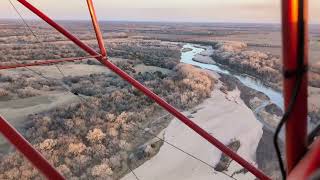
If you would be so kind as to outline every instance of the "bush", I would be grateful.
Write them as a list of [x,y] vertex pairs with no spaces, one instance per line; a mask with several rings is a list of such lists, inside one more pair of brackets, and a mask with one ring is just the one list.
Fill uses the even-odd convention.
[[26,88],[18,90],[17,89],[17,93],[20,98],[26,98],[36,96],[40,94],[36,91],[36,90],[31,87],[26,87]]
[[5,97],[11,96],[10,95],[10,93],[6,90],[2,88],[0,88],[0,98]]
[[[138,151],[140,146],[154,137],[145,133],[141,133],[139,127],[143,127],[151,123],[154,118],[164,112],[153,101],[137,92],[137,90],[133,88],[118,77],[111,74],[97,74],[93,75],[80,77],[65,77],[64,82],[79,92],[88,94],[87,91],[91,91],[92,97],[88,98],[86,103],[82,102],[73,104],[29,117],[29,123],[25,130],[27,139],[64,175],[69,179],[75,178],[92,179],[98,178],[105,179],[118,179],[124,173],[129,171],[127,164],[129,161],[129,154],[139,154],[134,152]],[[209,74],[188,65],[180,65],[175,68],[173,74],[165,75],[160,72],[149,73],[149,72],[139,74],[132,72],[137,79],[148,86],[165,99],[179,108],[184,109],[192,107],[202,102],[205,98],[210,96],[212,90],[215,82]],[[31,166],[24,168],[26,165],[20,156],[16,153],[12,153],[1,158],[0,165],[0,179],[13,179],[5,174],[16,172],[13,176],[19,179],[26,177],[32,178],[38,175],[37,171]],[[36,92],[32,87],[24,88],[23,97],[29,96],[35,94],[29,92]],[[149,158],[157,152],[157,148],[149,147],[146,149]],[[154,127],[156,133],[159,133],[165,125]],[[123,67],[131,67],[131,65],[123,62]],[[20,84],[27,83],[22,80]]]
[[86,137],[90,142],[95,143],[100,142],[106,137],[106,133],[105,135],[101,130],[102,129],[98,129],[96,128],[90,131],[89,132]]

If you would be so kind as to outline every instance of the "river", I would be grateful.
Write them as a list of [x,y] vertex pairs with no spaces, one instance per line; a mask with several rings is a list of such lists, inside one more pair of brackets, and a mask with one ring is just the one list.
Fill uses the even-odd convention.
[[[193,44],[185,44],[182,49],[191,49],[191,51],[183,52],[182,50],[181,57],[181,62],[188,64],[190,64],[201,68],[211,70],[216,72],[225,74],[230,75],[237,78],[238,79],[246,86],[262,93],[269,97],[270,101],[271,102],[266,102],[264,103],[253,111],[256,115],[266,106],[271,103],[273,103],[279,107],[283,110],[284,110],[284,104],[283,97],[282,93],[279,92],[267,86],[260,80],[256,78],[249,76],[245,74],[241,74],[229,71],[228,69],[221,65],[201,63],[193,60],[193,59],[197,54],[201,54],[207,50],[212,50],[212,47]],[[272,127],[267,123],[257,117],[258,120],[267,128],[272,131],[274,131],[274,128]],[[308,131],[309,131],[313,130],[316,126],[316,124],[312,123],[308,123]],[[284,138],[284,129],[283,129],[280,134],[280,138]],[[205,54],[208,55],[210,54]]]
[[194,61],[193,59],[196,55],[201,53],[205,51],[205,47],[206,48],[212,49],[212,47],[207,47],[191,44],[185,44],[182,49],[192,49],[191,51],[183,52],[182,51],[181,58],[181,62],[192,65],[197,66],[201,68],[211,70],[216,72],[230,75],[237,78],[238,79],[246,86],[262,93],[269,97],[270,101],[275,104],[283,110],[284,105],[283,98],[282,94],[269,87],[265,85],[258,79],[243,74],[243,75],[236,73],[230,71],[220,66],[213,64],[207,64]]
[[[234,179],[256,179],[251,173],[239,173],[244,168],[232,160],[228,166],[227,170],[222,173],[217,171],[213,171],[212,167],[214,167],[220,162],[221,154],[220,150],[212,147],[212,145],[175,118],[170,123],[159,136],[172,144],[176,145],[182,150],[208,164],[210,166],[205,166],[194,159],[187,156],[179,150],[173,148],[170,144],[164,143],[157,154],[153,157],[134,170],[137,177],[145,179],[162,180],[162,179],[171,180],[181,179],[188,180],[197,179],[201,180],[216,179],[232,179],[228,176],[234,175]],[[224,144],[228,144],[235,139],[242,143],[236,152],[251,163],[255,163],[256,151],[258,145],[263,135],[263,124],[257,121],[256,117],[248,107],[242,103],[236,103],[225,98],[225,94],[220,91],[212,91],[212,96],[196,107],[197,111],[192,110],[183,112],[185,115],[192,114],[192,121],[203,128],[213,136],[218,139]],[[196,45],[187,44],[183,48],[190,48],[192,51],[182,52],[181,62],[222,73],[231,73],[214,65],[198,63],[192,60],[197,54],[205,51],[207,47],[203,47]],[[125,176],[122,180],[133,180],[137,178],[132,173]],[[239,94],[235,94],[237,101],[241,101]]]

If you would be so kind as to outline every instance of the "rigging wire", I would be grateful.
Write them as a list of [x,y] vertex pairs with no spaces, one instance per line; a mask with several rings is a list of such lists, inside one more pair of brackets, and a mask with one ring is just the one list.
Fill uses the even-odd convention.
[[[33,30],[31,28],[29,25],[18,10],[12,2],[11,0],[8,0],[15,11],[19,16],[22,21],[27,29],[29,30],[39,44],[44,48],[45,48],[45,47],[42,41],[40,41],[40,40]],[[55,66],[58,70],[62,76],[63,77],[65,78],[65,75],[56,63]]]
[[276,153],[279,163],[280,169],[283,179],[286,179],[286,172],[279,144],[278,143],[279,135],[281,130],[283,126],[288,120],[294,107],[296,101],[301,85],[302,81],[302,77],[297,77],[297,82],[294,87],[291,99],[286,112],[285,113],[277,126],[275,132],[273,139],[273,142],[275,147]]
[[[129,123],[131,124],[138,128],[138,129],[147,133],[156,138],[165,143],[171,147],[179,151],[196,160],[209,167],[210,168],[211,168],[215,171],[214,169],[215,167],[211,165],[207,162],[206,162],[203,160],[190,153],[189,153],[181,148],[169,142],[163,138],[161,138],[157,135],[153,133],[152,133],[149,131],[144,129],[137,125],[133,123]],[[238,180],[232,176],[227,174],[228,173],[222,172],[221,173],[235,180]]]
[[[39,43],[43,46],[42,42],[39,39],[32,30],[20,13],[14,5],[11,0],[7,0],[9,1],[11,5],[19,16],[22,21]],[[86,99],[82,97],[78,94],[73,92],[63,83],[60,81],[61,84],[63,88],[64,88],[69,92],[79,98],[79,99],[82,103],[87,104],[87,103]],[[26,69],[32,72],[49,81],[51,80],[49,78],[34,70],[27,67],[23,67]],[[62,71],[58,66],[59,65],[55,64],[56,67],[62,76],[65,78],[65,74]],[[136,180],[140,180],[133,170],[128,166],[128,167],[131,173],[135,176]],[[59,79],[51,78],[54,80],[58,80]],[[19,62],[15,60],[18,64]]]
[[[45,46],[42,41],[41,42],[39,38],[36,34],[31,28],[29,25],[18,10],[12,2],[11,0],[8,0],[15,11],[19,16],[22,21],[27,29],[29,30],[39,44],[44,48],[45,48]],[[56,64],[54,64],[57,69],[64,79],[65,77],[66,79],[66,77],[61,68]],[[62,82],[61,82],[61,83],[65,84]]]
[[[83,100],[83,97],[82,97],[78,94],[74,92],[65,84],[60,80],[55,78],[49,78],[43,75],[43,74],[32,69],[27,67],[23,67],[26,69],[49,81],[54,80],[54,81],[58,81],[65,90],[76,96],[81,100]],[[11,0],[8,0],[12,7],[19,16],[23,23],[26,29],[28,29],[34,37],[39,44],[44,48],[44,46],[43,44],[38,37],[34,32],[26,21],[18,10],[15,6]],[[59,67],[55,64],[56,67],[60,73],[63,77],[63,78],[67,77],[65,75]],[[17,63],[20,63],[16,60],[13,60]]]
[[[135,124],[131,123],[133,125],[139,129],[153,136],[163,142],[167,144],[171,147],[181,152],[194,159],[211,168],[215,171],[214,169],[215,167],[188,152],[177,146],[171,143],[155,134],[151,133],[151,132],[144,129]],[[11,0],[8,0],[15,11],[17,13],[27,29],[29,30],[39,44],[44,47],[43,43],[42,43],[38,37],[32,29],[12,2]],[[68,88],[69,87],[60,81],[61,85],[65,89],[69,92],[78,97],[80,101],[88,107],[91,108],[91,107],[86,99],[82,97],[77,94],[72,92],[72,90]],[[23,67],[43,78],[49,81],[52,80],[59,81],[59,79],[51,78],[49,78],[45,76],[41,73],[27,67]],[[140,180],[136,173],[131,169],[129,165],[128,166],[128,167],[130,171],[134,176],[137,180]],[[59,68],[57,64],[55,64],[56,67],[60,73],[64,78],[66,77],[62,70]],[[233,179],[238,180],[234,177],[224,172],[219,172]],[[165,117],[171,114],[167,114],[159,118],[159,119]],[[19,63],[19,62],[15,60],[15,61]]]
[[[31,28],[21,14],[15,6],[11,0],[8,0],[12,7],[18,15],[25,25],[25,27],[26,27],[30,30],[32,31],[30,31],[33,35],[33,36],[37,38],[37,37],[31,29]],[[38,43],[42,43],[39,41],[38,39]]]
[[[302,83],[304,74],[306,73],[307,69],[304,65],[304,60],[305,56],[304,52],[305,42],[305,38],[304,36],[305,32],[304,11],[303,6],[304,8],[303,1],[304,0],[299,0],[298,11],[298,30],[297,37],[298,41],[297,60],[297,69],[295,70],[295,74],[293,74],[296,79],[296,84],[295,82],[294,88],[292,92],[292,95],[289,102],[288,107],[286,111],[281,120],[276,128],[275,135],[274,133],[273,141],[279,163],[280,168],[283,180],[284,179],[286,179],[286,172],[280,149],[278,142],[280,132],[283,126],[288,120],[296,104],[296,101],[301,88]],[[284,77],[287,78],[293,78],[291,77]]]
[[128,167],[128,168],[132,174],[133,174],[136,179],[137,180],[141,180],[139,178],[133,170],[133,168],[132,170],[129,164]]
[[[148,131],[134,123],[130,122],[130,124],[134,126],[139,130],[143,131],[154,137],[167,144],[171,147],[177,150],[194,159],[214,170],[215,167],[197,157],[177,146],[162,138],[161,138],[157,135]],[[88,99],[82,99],[83,104],[88,108],[90,109],[94,109],[95,113],[97,113],[99,111],[94,108],[92,108],[90,104],[87,100]],[[136,173],[131,169],[129,164],[128,163],[128,168],[132,174],[133,174],[136,179],[136,180],[140,180]],[[228,177],[232,179],[237,180],[235,177],[224,172],[219,172],[221,173]],[[168,113],[158,118],[158,119],[154,121],[152,122],[156,122],[163,118],[164,118],[171,114]]]
[[[19,16],[21,20],[22,20],[25,25],[25,26],[31,33],[34,37],[38,43],[40,43],[43,48],[44,48],[44,46],[43,44],[28,24],[12,2],[11,0],[7,0],[9,1],[11,5]],[[60,82],[61,84],[63,88],[64,88],[69,92],[78,97],[81,102],[87,105],[87,103],[86,99],[85,99],[78,94],[73,92],[61,81]],[[42,77],[50,81],[50,79],[49,78],[34,70],[27,67],[23,67]],[[64,79],[65,78],[67,77],[65,75],[56,63],[55,65],[56,67]],[[135,180],[140,180],[133,170],[131,169],[129,165],[128,166],[128,167],[130,171],[134,176],[137,179]],[[56,79],[52,78],[52,79],[57,80],[59,79]],[[90,107],[89,105],[88,107]]]
[[[139,130],[144,132],[147,133],[155,138],[156,138],[170,146],[170,147],[179,151],[186,155],[211,168],[216,172],[215,167],[201,159],[177,146],[171,143],[163,138],[161,138],[157,135],[141,127],[134,123],[130,122],[130,124],[134,126]],[[133,174],[136,179],[136,180],[140,180],[140,179],[134,171],[130,166],[128,163],[128,168],[132,174]],[[89,108],[91,108],[91,106],[89,102],[85,99],[81,102],[85,103],[83,104]],[[219,172],[232,179],[237,180],[235,177],[224,172]],[[153,121],[154,122],[156,122],[163,118],[164,118],[171,114],[168,113],[160,117]],[[94,111],[97,113],[97,110]]]

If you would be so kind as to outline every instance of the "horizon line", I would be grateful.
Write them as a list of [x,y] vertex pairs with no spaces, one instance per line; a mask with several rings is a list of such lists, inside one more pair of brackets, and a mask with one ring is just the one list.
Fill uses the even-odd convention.
[[[247,21],[249,22],[241,21],[184,21],[174,20],[170,21],[162,20],[147,20],[139,19],[135,20],[117,19],[113,19],[111,20],[99,20],[99,22],[140,22],[159,23],[212,23],[223,24],[227,23],[234,24],[280,24],[280,22],[259,22]],[[66,19],[58,18],[53,20],[60,21],[92,21],[89,19]],[[19,18],[1,18],[0,16],[0,21],[5,20],[22,20]],[[30,21],[42,21],[41,19],[35,18],[24,18],[25,20]]]
[[[99,22],[130,22],[134,23],[136,22],[155,23],[186,23],[201,24],[205,23],[214,24],[264,24],[277,25],[281,25],[281,22],[259,22],[247,21],[249,22],[241,21],[183,21],[175,20],[171,21],[159,20],[135,20],[115,19],[111,19],[113,20],[99,20]],[[91,21],[90,19],[67,19],[57,18],[56,21],[88,21],[92,22]],[[45,22],[40,19],[36,18],[25,18],[25,20],[30,21],[34,21]],[[19,18],[1,18],[0,16],[0,21],[5,20],[22,20]],[[320,25],[320,23],[318,22],[311,22],[313,23],[309,23],[309,25]]]

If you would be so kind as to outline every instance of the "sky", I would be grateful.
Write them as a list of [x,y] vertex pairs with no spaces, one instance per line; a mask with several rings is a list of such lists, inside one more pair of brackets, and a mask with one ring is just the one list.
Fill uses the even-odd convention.
[[[254,23],[258,22],[267,23],[280,23],[280,4],[281,0],[93,0],[94,2],[99,20],[114,20],[137,21],[172,21],[177,22],[181,21],[186,22],[245,22]],[[89,15],[86,6],[86,0],[29,0],[29,2],[37,6],[47,14],[54,19],[83,20],[89,19]],[[17,15],[10,6],[8,0],[0,0],[0,18],[18,18]],[[320,0],[309,0],[310,8],[311,23],[320,23]],[[32,14],[15,0],[12,0],[13,2],[24,17],[28,19],[38,19],[35,15]]]

